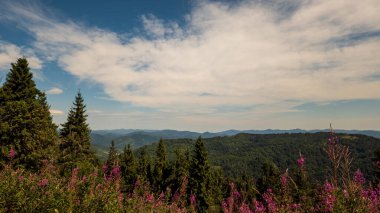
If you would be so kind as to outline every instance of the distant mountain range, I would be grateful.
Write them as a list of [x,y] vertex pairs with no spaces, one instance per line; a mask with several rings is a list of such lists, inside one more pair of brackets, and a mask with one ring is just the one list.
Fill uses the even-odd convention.
[[[166,130],[152,130],[130,129],[115,129],[113,130],[96,130],[92,131],[91,135],[93,148],[96,150],[99,156],[104,156],[108,151],[111,141],[114,140],[117,149],[121,151],[125,145],[130,144],[134,150],[135,149],[159,141],[160,138],[165,139],[180,139],[184,138],[193,139],[200,137],[205,138],[211,138],[221,136],[233,136],[240,133],[257,134],[273,134],[296,133],[306,133],[327,132],[331,131],[329,129],[317,130],[304,130],[300,129],[282,130],[275,129],[259,130],[232,130],[234,129],[214,133],[210,132],[203,132],[203,133],[188,131]],[[359,134],[380,138],[380,131],[368,130],[333,130],[338,133]]]

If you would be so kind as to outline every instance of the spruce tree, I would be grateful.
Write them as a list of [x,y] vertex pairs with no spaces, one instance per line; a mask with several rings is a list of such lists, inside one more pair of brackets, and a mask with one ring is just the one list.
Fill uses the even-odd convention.
[[76,96],[73,105],[68,113],[68,117],[66,123],[62,124],[62,128],[60,132],[61,142],[60,147],[61,153],[60,162],[63,166],[63,172],[69,172],[75,167],[88,167],[98,162],[94,154],[90,149],[90,133],[91,131],[87,122],[86,106],[84,102],[83,98],[79,90]]
[[68,117],[66,123],[62,124],[63,129],[62,127],[60,134],[61,138],[64,138],[70,136],[74,137],[75,140],[78,141],[81,149],[86,150],[90,148],[90,133],[91,131],[88,124],[87,123],[86,105],[84,104],[84,100],[79,90],[76,96],[75,100],[68,114]]
[[208,155],[203,141],[200,136],[195,143],[195,148],[193,152],[192,161],[190,168],[189,189],[194,194],[197,196],[197,206],[198,210],[202,212],[206,211],[210,204],[210,200],[208,190],[208,184],[210,176],[209,172],[210,168],[208,161]]
[[107,161],[107,165],[108,167],[112,167],[116,165],[117,163],[118,165],[118,153],[115,147],[114,139],[113,141],[112,139],[110,148]]
[[33,75],[30,71],[30,69],[26,58],[19,58],[16,63],[12,63],[10,71],[7,76],[4,84],[0,89],[0,133],[1,161],[9,161],[8,152],[12,149],[15,153],[12,159],[13,164],[30,169],[38,169],[42,159],[54,160],[56,153],[56,146],[58,137],[56,130],[57,126],[53,124],[45,94],[36,88],[36,84],[33,80]]
[[181,186],[184,180],[184,179],[189,177],[190,159],[190,153],[187,149],[186,151],[182,150],[175,150],[175,160],[173,164],[172,165],[172,169],[170,178],[169,178],[171,182],[171,186],[173,190],[178,190]]
[[156,153],[156,157],[153,174],[153,178],[155,187],[157,192],[159,192],[165,189],[166,181],[168,177],[168,164],[166,148],[162,139],[160,139],[160,140],[157,147]]
[[138,168],[137,170],[140,180],[145,181],[147,181],[151,183],[153,182],[150,159],[145,149],[142,149],[140,153],[140,154],[138,162]]
[[126,145],[123,152],[120,156],[120,162],[121,172],[124,182],[125,190],[129,191],[130,190],[133,188],[133,184],[135,183],[137,174],[136,173],[136,164],[134,155],[130,145],[129,143],[127,147]]

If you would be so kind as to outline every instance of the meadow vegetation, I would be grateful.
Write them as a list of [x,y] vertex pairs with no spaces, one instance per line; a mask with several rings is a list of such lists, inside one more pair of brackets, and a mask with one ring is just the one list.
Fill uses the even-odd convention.
[[87,123],[86,106],[80,91],[76,96],[73,105],[68,114],[67,120],[59,131],[53,122],[49,112],[49,107],[44,93],[37,89],[25,58],[20,58],[13,64],[4,84],[0,88],[0,212],[245,212],[380,212],[380,189],[379,180],[380,164],[379,153],[372,159],[374,172],[370,178],[366,178],[359,168],[352,168],[354,159],[349,147],[340,141],[338,135],[331,131],[323,146],[323,151],[329,169],[325,171],[323,180],[316,178],[308,172],[307,160],[312,157],[307,153],[291,152],[294,156],[293,167],[286,169],[278,168],[274,162],[261,162],[261,175],[225,175],[221,167],[210,163],[207,146],[202,138],[198,138],[190,149],[177,149],[173,158],[169,159],[166,144],[163,140],[158,141],[154,154],[150,154],[142,148],[136,156],[129,145],[119,154],[111,142],[108,158],[104,163],[98,160],[90,148],[90,128]]

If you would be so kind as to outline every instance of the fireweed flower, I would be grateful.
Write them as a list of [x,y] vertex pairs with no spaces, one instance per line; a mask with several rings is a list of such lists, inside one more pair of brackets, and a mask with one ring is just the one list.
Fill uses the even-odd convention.
[[40,180],[38,184],[39,187],[44,187],[48,185],[48,179],[44,178],[45,179]]
[[108,169],[107,165],[103,165],[102,168],[103,173],[107,173],[106,172]]
[[195,206],[196,202],[196,196],[193,194],[191,194],[190,197],[190,202],[192,206]]
[[19,177],[18,175],[18,181],[20,181],[20,182],[24,180],[24,176],[20,175]]
[[255,200],[253,201],[254,211],[256,213],[265,213],[266,211],[266,209],[262,202]]
[[291,204],[290,208],[294,211],[296,211],[302,206],[299,204],[293,203],[295,204]]
[[12,147],[9,152],[8,157],[8,158],[13,159],[16,155],[16,153],[14,149],[12,148],[14,147]]
[[334,187],[331,183],[327,182],[324,184],[324,191],[327,193],[332,193],[334,189]]
[[253,212],[246,203],[243,203],[240,208],[239,207],[240,212],[245,213],[253,213]]
[[268,207],[268,211],[271,212],[277,212],[278,210],[276,203],[274,199],[274,194],[273,196],[272,189],[270,188],[264,193],[263,197],[266,202]]
[[288,177],[286,176],[288,176],[286,172],[285,174],[282,174],[280,178],[281,186],[284,188],[288,187],[287,186],[288,181]]
[[146,195],[145,198],[146,202],[149,203],[153,203],[154,202],[154,198],[153,194],[150,193]]
[[120,176],[120,167],[118,166],[114,166],[111,172],[111,174],[114,176],[112,177],[119,178]]
[[359,185],[361,185],[365,183],[365,179],[361,171],[359,169],[355,172],[354,177],[354,182]]
[[223,212],[228,212],[228,206],[226,202],[224,201],[223,200],[222,205]]
[[239,192],[235,190],[233,193],[234,198],[237,200],[240,198],[240,193]]
[[300,153],[300,157],[297,161],[298,166],[303,167],[305,162],[305,159],[303,155],[301,154]]
[[336,198],[333,194],[334,187],[331,183],[327,182],[324,185],[323,195],[323,199],[322,204],[324,208],[324,210],[328,212],[332,212],[333,210],[334,205],[336,200]]

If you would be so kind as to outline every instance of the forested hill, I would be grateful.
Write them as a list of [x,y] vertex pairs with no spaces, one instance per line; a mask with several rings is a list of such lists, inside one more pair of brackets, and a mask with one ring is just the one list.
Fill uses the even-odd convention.
[[[288,167],[290,171],[297,166],[296,161],[300,154],[304,155],[306,159],[306,167],[311,177],[320,180],[324,180],[329,161],[325,153],[324,149],[330,133],[321,132],[319,133],[272,134],[249,134],[243,133],[233,136],[216,137],[204,139],[205,145],[208,151],[210,163],[213,165],[222,167],[226,176],[237,177],[244,174],[251,175],[259,178],[262,174],[262,167],[264,163],[274,163],[278,168],[283,173]],[[353,156],[352,170],[361,169],[367,178],[373,177],[374,168],[373,159],[376,151],[380,151],[380,139],[364,135],[348,134],[338,134],[340,141],[343,145],[349,146]],[[174,159],[174,152],[176,149],[191,150],[195,140],[189,139],[164,140],[169,154],[169,159]],[[136,155],[144,148],[153,157],[156,149],[157,143],[154,144],[145,146],[136,150]]]

